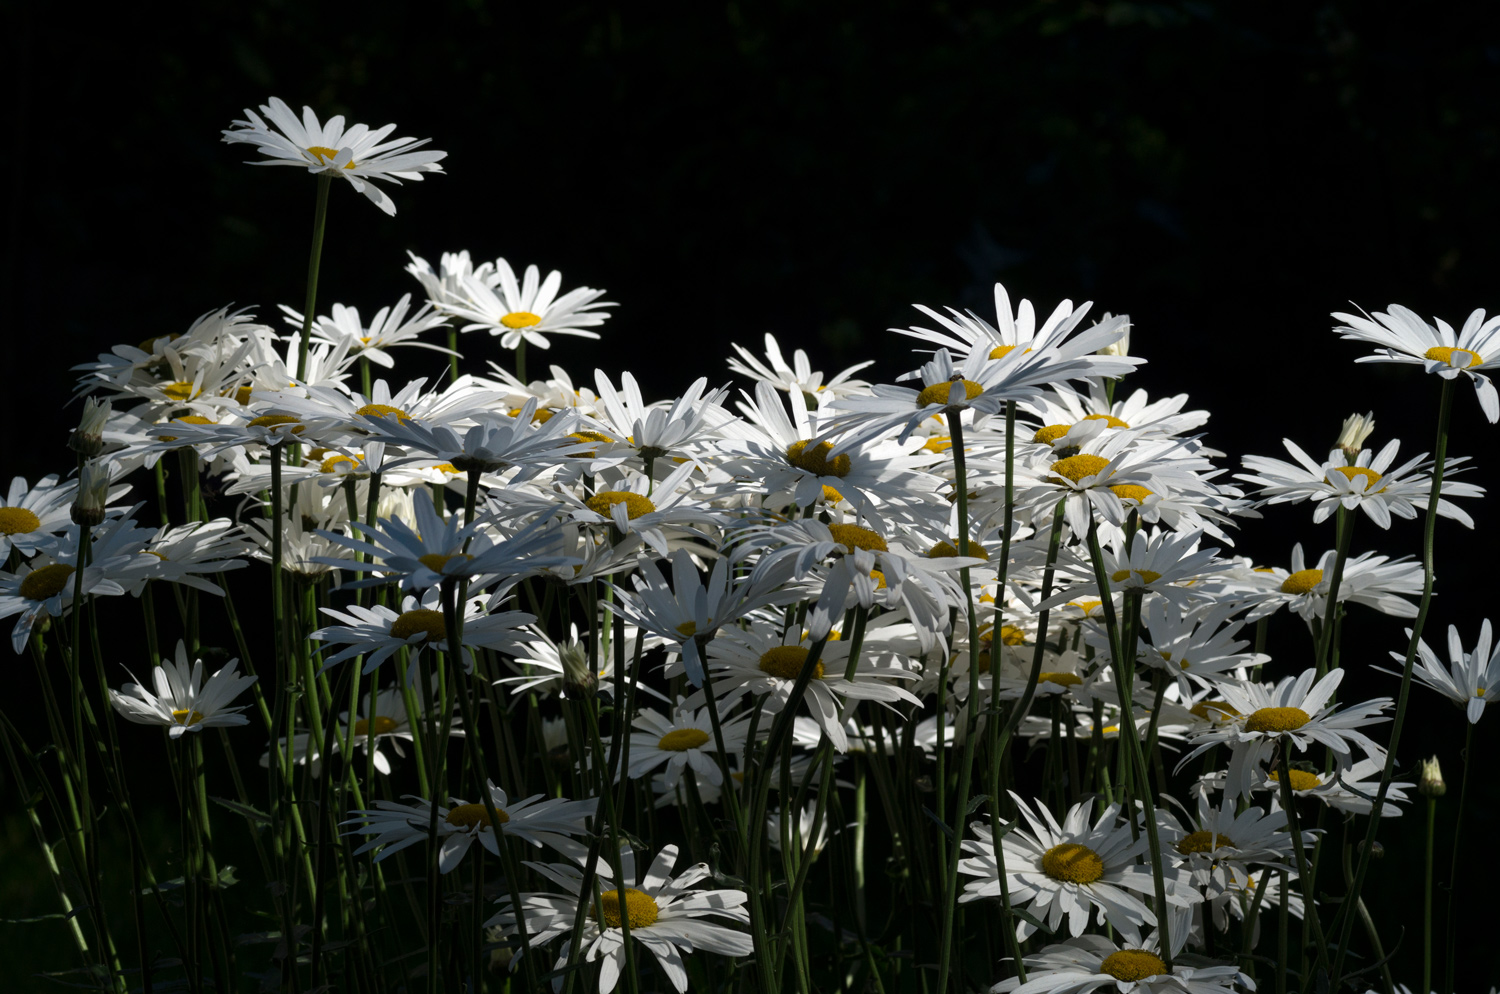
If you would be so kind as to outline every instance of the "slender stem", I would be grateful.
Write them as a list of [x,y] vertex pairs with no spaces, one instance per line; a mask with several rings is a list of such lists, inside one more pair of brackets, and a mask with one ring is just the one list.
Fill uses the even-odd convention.
[[[1405,718],[1417,650],[1430,605],[1433,590],[1435,530],[1445,464],[1454,380],[1444,378],[1441,385],[1434,468],[1424,524],[1423,589],[1405,657],[1401,681],[1388,749],[1379,787],[1369,815],[1369,823],[1352,885],[1341,910],[1342,924],[1331,976],[1335,984],[1341,975],[1355,916],[1350,912],[1355,906],[1364,882],[1385,801],[1394,773],[1398,748]],[[1326,948],[1320,951],[1320,959],[1326,958]]]
[[307,274],[307,282],[303,320],[299,343],[296,376],[299,381],[304,380],[312,326],[314,321],[321,256],[324,240],[329,192],[333,175],[327,171],[318,175],[317,196],[310,253]]
[[1431,992],[1432,960],[1432,912],[1435,827],[1437,805],[1435,796],[1427,796],[1426,801],[1426,834],[1425,845],[1423,902],[1423,956],[1422,977],[1420,990]]
[[1451,854],[1451,862],[1444,924],[1445,946],[1445,961],[1443,986],[1439,989],[1446,994],[1454,990],[1454,974],[1456,947],[1456,931],[1454,921],[1454,897],[1458,888],[1460,853],[1460,834],[1464,818],[1472,755],[1472,743],[1475,724],[1467,723],[1465,730],[1465,745],[1461,756],[1463,769],[1462,773],[1458,807],[1455,818]]
[[1316,674],[1320,680],[1327,672],[1330,649],[1334,642],[1337,628],[1338,596],[1352,536],[1355,515],[1341,504],[1336,513],[1336,557],[1329,585],[1325,612],[1316,646]]

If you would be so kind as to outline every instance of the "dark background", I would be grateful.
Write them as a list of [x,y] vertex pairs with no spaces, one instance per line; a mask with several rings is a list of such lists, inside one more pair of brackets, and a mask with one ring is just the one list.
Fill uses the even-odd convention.
[[[475,3],[319,5],[273,1],[203,9],[195,18],[17,3],[6,15],[8,169],[5,258],[8,430],[0,433],[0,474],[34,477],[71,464],[60,444],[75,418],[68,367],[114,345],[185,329],[196,315],[229,303],[251,304],[270,322],[278,302],[301,306],[314,183],[296,170],[246,167],[251,148],[221,144],[218,131],[270,96],[434,141],[448,174],[391,190],[400,213],[389,219],[341,183],[333,191],[319,311],[340,300],[369,314],[419,286],[402,272],[408,248],[434,262],[447,249],[563,270],[566,285],[602,286],[620,306],[597,344],[565,339],[531,368],[559,360],[586,383],[594,367],[632,370],[650,395],[664,396],[703,374],[724,383],[731,340],[754,346],[768,329],[829,372],[873,355],[877,380],[909,368],[909,343],[883,330],[915,321],[911,302],[971,306],[988,318],[995,279],[1047,312],[1063,296],[1134,318],[1134,350],[1151,361],[1133,380],[1157,394],[1185,391],[1214,412],[1209,441],[1230,454],[1279,454],[1283,435],[1317,452],[1351,411],[1375,411],[1378,444],[1395,435],[1410,454],[1431,448],[1437,383],[1410,367],[1354,366],[1365,348],[1330,335],[1330,311],[1400,302],[1458,325],[1473,307],[1494,307],[1499,32],[1481,4],[1308,3],[700,4],[640,10],[617,4],[496,5]],[[1397,952],[1397,979],[1418,983],[1421,816],[1394,823],[1367,893]],[[1493,600],[1485,505],[1471,505],[1479,531],[1443,525],[1430,643],[1455,622],[1469,645]],[[1356,609],[1348,621],[1349,698],[1394,692],[1395,680],[1365,670],[1404,644],[1400,623]],[[1403,767],[1436,750],[1456,780],[1462,717],[1419,689],[1401,755]],[[1272,509],[1238,546],[1259,561],[1285,564],[1294,539],[1331,546],[1332,525],[1314,530],[1303,507]],[[1495,437],[1465,383],[1456,394],[1453,451],[1480,457],[1476,480],[1495,485],[1488,460]],[[1400,522],[1386,535],[1362,520],[1354,551],[1420,552],[1419,527]],[[1480,847],[1494,834],[1494,789],[1478,783],[1464,831]],[[1465,938],[1477,987],[1494,981],[1479,915]],[[1288,625],[1270,646],[1295,670],[1307,643]],[[1493,716],[1476,731],[1479,756],[1493,756]],[[1445,838],[1456,801],[1456,783],[1439,816]],[[480,361],[488,341],[466,338]]]

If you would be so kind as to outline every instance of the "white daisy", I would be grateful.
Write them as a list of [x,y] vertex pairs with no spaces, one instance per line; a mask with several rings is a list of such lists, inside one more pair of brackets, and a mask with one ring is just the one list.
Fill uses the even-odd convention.
[[1012,977],[990,988],[1000,994],[1082,994],[1101,990],[1114,991],[1120,994],[1226,994],[1239,988],[1254,992],[1256,983],[1232,965],[1188,965],[1175,962],[1171,972],[1155,950],[1155,936],[1146,944],[1149,948],[1121,947],[1105,936],[1083,935],[1044,947],[1041,951],[1026,957],[1027,983]]
[[[661,779],[668,787],[675,787],[685,769],[691,768],[698,782],[718,786],[724,781],[718,760],[712,757],[718,750],[708,709],[692,710],[677,706],[670,717],[642,707],[632,724],[628,777],[639,778],[654,772],[665,763]],[[729,755],[736,755],[744,749],[750,715],[746,714],[720,723],[724,744]]]
[[[1483,619],[1476,646],[1472,653],[1464,651],[1456,626],[1449,625],[1447,642],[1451,664],[1446,670],[1437,656],[1424,640],[1419,640],[1418,647],[1419,658],[1411,673],[1418,682],[1446,697],[1465,710],[1470,724],[1477,723],[1489,701],[1489,693],[1500,685],[1500,647],[1492,651],[1492,630],[1490,620]],[[1404,665],[1405,655],[1391,651],[1392,658]],[[1400,671],[1376,667],[1384,672],[1400,676]],[[1407,638],[1413,633],[1407,628]]]
[[234,128],[222,132],[227,143],[249,142],[270,159],[252,164],[303,166],[310,173],[329,173],[342,177],[390,216],[396,213],[395,203],[371,181],[421,181],[423,173],[442,173],[439,163],[448,153],[429,149],[416,151],[431,139],[400,138],[385,140],[397,127],[392,123],[372,131],[364,123],[345,129],[343,116],[336,116],[321,125],[310,107],[304,107],[301,119],[279,98],[273,97],[259,110],[270,122],[246,108],[246,120],[233,122]]
[[1426,371],[1450,380],[1463,374],[1473,382],[1481,407],[1491,424],[1500,419],[1500,396],[1488,378],[1477,371],[1487,369],[1500,358],[1500,314],[1485,321],[1484,310],[1473,310],[1458,333],[1440,318],[1432,326],[1408,308],[1392,304],[1388,313],[1377,312],[1368,317],[1336,312],[1331,316],[1344,323],[1334,329],[1342,338],[1368,342],[1378,346],[1375,355],[1358,357],[1357,362],[1396,362],[1422,365]]
[[563,275],[554,269],[543,281],[536,265],[528,265],[519,284],[509,262],[500,257],[486,272],[456,273],[454,291],[432,299],[440,311],[471,322],[463,327],[464,331],[483,329],[500,338],[501,348],[516,350],[524,342],[543,349],[551,347],[547,335],[565,335],[595,339],[600,335],[587,329],[602,325],[609,315],[601,309],[615,305],[598,299],[605,291],[582,286],[558,297]]
[[117,712],[129,722],[167,727],[172,738],[178,738],[188,731],[197,732],[205,728],[248,724],[248,718],[240,713],[249,705],[229,707],[230,702],[259,678],[252,676],[242,676],[237,673],[238,659],[233,659],[203,682],[203,663],[200,658],[189,664],[185,643],[178,641],[174,660],[162,660],[161,665],[152,669],[155,693],[136,683],[128,683],[118,692],[110,691],[110,701]]

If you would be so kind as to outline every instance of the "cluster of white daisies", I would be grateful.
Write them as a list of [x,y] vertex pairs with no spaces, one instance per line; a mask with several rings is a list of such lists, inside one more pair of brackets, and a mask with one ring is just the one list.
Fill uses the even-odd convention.
[[[368,690],[358,711],[338,714],[332,749],[368,747],[379,774],[396,769],[379,747],[421,735],[434,706],[409,692],[425,652],[459,657],[502,713],[521,717],[546,695],[606,693],[634,707],[623,776],[645,780],[658,805],[721,804],[751,768],[778,712],[796,699],[794,778],[818,778],[817,750],[954,757],[995,712],[1022,706],[1019,740],[1104,757],[1129,721],[1142,742],[1202,763],[1186,804],[1155,807],[1163,863],[1154,875],[1138,803],[1080,794],[1076,763],[1068,787],[1038,800],[1011,795],[1022,820],[997,842],[982,815],[962,831],[964,902],[1009,898],[1020,940],[1044,925],[1059,941],[1026,958],[1029,979],[1000,982],[997,991],[1223,990],[1254,985],[1236,966],[1174,956],[1285,900],[1294,917],[1306,913],[1282,791],[1349,815],[1368,813],[1388,757],[1368,731],[1388,719],[1389,699],[1337,703],[1344,670],[1326,667],[1332,587],[1341,609],[1414,618],[1424,573],[1411,557],[1292,550],[1285,566],[1260,566],[1229,553],[1231,528],[1265,504],[1313,502],[1315,520],[1357,509],[1379,526],[1426,511],[1434,463],[1424,453],[1397,463],[1398,442],[1365,449],[1374,419],[1355,416],[1321,458],[1287,440],[1292,462],[1252,456],[1231,476],[1200,435],[1209,413],[1129,387],[1128,322],[1065,301],[1044,317],[996,285],[994,316],[921,307],[921,324],[905,329],[925,360],[890,386],[854,378],[868,362],[825,379],[798,349],[789,363],[770,334],[761,353],[735,345],[738,387],[697,380],[678,398],[648,403],[631,374],[561,369],[525,382],[501,365],[440,379],[399,377],[397,359],[407,345],[449,352],[435,334],[487,332],[501,349],[547,348],[559,334],[595,338],[610,313],[600,291],[460,253],[408,265],[427,300],[413,311],[411,294],[368,319],[340,304],[311,322],[311,350],[297,361],[304,316],[284,308],[290,333],[224,309],[81,366],[83,468],[75,479],[15,480],[0,508],[0,617],[12,617],[15,651],[84,596],[137,595],[153,579],[220,594],[213,578],[257,559],[335,592],[312,639],[322,668],[361,666]],[[584,930],[585,957],[604,961],[600,990],[611,991],[623,966],[622,919],[679,991],[687,989],[683,952],[752,953],[744,891],[696,889],[710,872],[700,864],[673,878],[677,849],[666,845],[642,876],[628,847],[600,916],[577,914],[595,798],[571,802],[540,783],[486,784],[488,802],[416,797],[350,813],[348,824],[380,858],[428,841],[435,811],[444,873],[458,866],[473,841],[497,853],[492,810],[510,833],[563,859],[526,865],[556,889],[521,896],[531,947]],[[284,162],[340,175],[393,214],[373,179],[421,178],[443,155],[337,119],[324,126],[274,100],[228,134]],[[1376,356],[1471,380],[1490,421],[1500,414],[1486,367],[1500,359],[1500,320],[1474,315],[1460,332],[1393,307],[1388,315],[1337,315],[1342,335],[1379,345]],[[253,680],[229,665],[208,679],[180,645],[176,656],[111,698],[122,716],[182,733],[250,721],[232,701]],[[1478,717],[1500,670],[1486,623],[1475,652],[1451,635],[1448,667],[1423,644],[1416,676]],[[1285,608],[1306,620],[1319,665],[1283,675],[1252,643],[1256,623]],[[193,479],[186,523],[151,525],[124,480],[164,467]],[[827,817],[810,807],[773,814],[814,852],[828,837]],[[268,745],[316,763],[322,746],[305,722]],[[1477,496],[1481,488],[1444,478],[1437,513],[1473,525],[1453,500]],[[244,497],[237,517],[208,519],[198,486]],[[442,597],[462,588],[456,647]],[[514,934],[519,914],[508,900],[491,924]],[[390,592],[381,602],[339,593],[371,587]],[[1307,768],[1280,763],[1287,741]]]

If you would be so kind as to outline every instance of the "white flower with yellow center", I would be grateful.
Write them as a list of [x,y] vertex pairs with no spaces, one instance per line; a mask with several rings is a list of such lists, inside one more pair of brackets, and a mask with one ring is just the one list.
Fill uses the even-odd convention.
[[867,360],[843,370],[824,383],[822,372],[812,370],[806,351],[799,348],[794,351],[792,364],[788,364],[774,335],[767,332],[764,337],[765,357],[764,363],[748,349],[736,343],[731,343],[740,358],[729,357],[728,363],[732,371],[790,394],[801,394],[810,406],[818,407],[827,401],[838,397],[868,393],[871,386],[867,382],[851,378],[852,374],[873,364],[873,360]]
[[361,415],[372,438],[422,454],[389,460],[390,467],[444,463],[465,474],[476,470],[489,474],[515,467],[519,470],[508,479],[515,486],[572,456],[592,450],[592,445],[573,434],[578,415],[569,410],[538,424],[534,419],[537,402],[532,398],[514,416],[494,411],[475,415],[473,426],[465,429],[403,417],[401,412],[370,410]]
[[[0,572],[0,619],[18,615],[11,637],[13,649],[18,654],[23,652],[37,622],[47,618],[62,618],[73,605],[76,564],[58,560],[76,559],[76,542],[71,546],[59,545],[55,550],[59,559],[43,554],[18,568],[17,572]],[[82,591],[86,596],[123,595],[126,589],[109,576],[110,572],[135,560],[133,555],[110,561],[93,560],[85,569],[82,581]]]
[[[1252,863],[1286,869],[1293,859],[1293,846],[1285,813],[1278,809],[1268,812],[1255,805],[1246,806],[1242,812],[1237,798],[1226,796],[1218,805],[1210,802],[1205,792],[1199,791],[1195,816],[1184,825],[1165,805],[1158,809],[1159,836],[1164,857],[1192,871],[1197,885],[1222,885],[1234,876],[1245,878]],[[1307,830],[1303,834],[1305,846],[1310,850],[1316,841],[1316,833]]]
[[399,390],[393,390],[384,379],[376,379],[367,395],[334,385],[312,385],[305,389],[266,395],[267,402],[276,404],[276,409],[307,419],[318,419],[335,422],[359,439],[369,435],[379,437],[381,431],[393,425],[419,424],[433,426],[470,426],[491,413],[491,409],[501,396],[500,392],[479,387],[465,376],[451,383],[444,383],[434,390],[425,390],[426,378],[412,380]]
[[116,711],[129,722],[167,727],[172,738],[179,738],[188,731],[197,732],[205,728],[244,725],[249,719],[241,713],[248,705],[229,707],[229,703],[258,679],[254,676],[243,676],[237,673],[238,660],[232,660],[203,682],[203,660],[197,658],[190,665],[185,643],[178,641],[174,660],[163,660],[152,672],[155,693],[138,683],[128,683],[118,692],[110,691],[110,701]]
[[[611,994],[626,964],[623,925],[629,925],[629,939],[653,954],[656,964],[679,994],[688,991],[688,978],[682,954],[701,950],[731,957],[747,957],[754,949],[752,938],[744,932],[711,921],[716,918],[748,926],[747,895],[738,889],[698,890],[694,887],[712,876],[707,863],[697,863],[673,878],[679,849],[668,844],[634,886],[619,886],[609,879],[606,859],[599,858],[598,896],[582,894],[582,872],[576,867],[560,864],[525,864],[561,889],[563,893],[522,893],[522,914],[532,950],[573,934],[581,900],[587,904],[580,940],[581,962],[601,961],[599,994]],[[509,935],[518,933],[512,902],[507,898],[500,901],[501,912],[485,923]],[[561,991],[571,943],[564,941],[551,989]],[[637,878],[632,853],[621,852],[625,881]],[[511,961],[513,970],[522,952],[517,951]],[[637,957],[637,970],[645,966]]]
[[[713,733],[711,716],[707,708],[694,710],[678,707],[673,709],[671,718],[653,710],[641,708],[632,724],[628,777],[639,778],[650,774],[666,764],[660,780],[669,787],[675,787],[686,769],[691,769],[698,784],[720,786],[724,779],[717,759],[718,745]],[[726,752],[731,756],[742,752],[748,732],[749,714],[720,721]]]
[[1355,746],[1369,758],[1380,754],[1382,749],[1361,730],[1390,719],[1380,716],[1392,703],[1389,698],[1375,699],[1340,710],[1331,703],[1346,671],[1336,668],[1317,681],[1315,671],[1310,668],[1297,677],[1288,677],[1276,684],[1219,682],[1218,693],[1237,714],[1210,728],[1196,730],[1191,738],[1195,747],[1178,765],[1178,769],[1215,745],[1228,744],[1232,751],[1224,790],[1229,797],[1244,797],[1264,779],[1267,762],[1277,763],[1283,740],[1289,740],[1297,752],[1304,752],[1314,744],[1325,746],[1344,770],[1354,761],[1352,750]]
[[[1202,532],[1175,533],[1160,529],[1141,529],[1131,539],[1128,552],[1115,548],[1102,548],[1102,569],[1114,596],[1126,592],[1156,593],[1178,605],[1181,610],[1189,610],[1194,602],[1203,598],[1185,583],[1226,568],[1228,564],[1217,556],[1218,548],[1199,549]],[[1066,566],[1066,572],[1079,578],[1080,582],[1053,596],[1039,607],[1048,607],[1100,594],[1093,563],[1086,560]]]
[[[1422,565],[1408,557],[1393,560],[1388,556],[1364,553],[1350,556],[1346,560],[1338,594],[1339,603],[1360,603],[1395,617],[1414,617],[1419,609],[1405,597],[1420,596],[1423,580]],[[1325,617],[1336,553],[1332,550],[1325,552],[1314,567],[1308,565],[1300,543],[1293,548],[1289,569],[1269,567],[1256,570],[1255,575],[1261,578],[1262,596],[1273,602],[1286,606],[1309,622]]]
[[420,148],[431,139],[400,138],[385,140],[397,127],[392,123],[372,131],[362,123],[345,129],[343,116],[336,116],[321,125],[311,107],[304,107],[301,119],[281,100],[273,96],[258,114],[246,108],[246,120],[233,122],[234,128],[222,132],[225,143],[253,143],[261,153],[272,158],[251,164],[302,166],[310,173],[328,173],[345,179],[389,216],[396,213],[394,201],[371,181],[420,181],[425,173],[442,173],[439,163],[448,153]]
[[[1446,669],[1435,652],[1421,639],[1418,644],[1418,660],[1412,671],[1414,679],[1445,697],[1464,710],[1470,724],[1476,723],[1484,712],[1486,704],[1495,698],[1495,691],[1500,688],[1500,648],[1493,648],[1493,635],[1490,621],[1486,618],[1482,622],[1474,652],[1464,651],[1456,626],[1449,625],[1447,640],[1450,664]],[[1405,655],[1391,651],[1391,657],[1404,665]],[[1376,667],[1384,672],[1400,676],[1400,671]],[[1412,632],[1407,629],[1408,639]]]
[[[1031,831],[1017,827],[1002,837],[1010,902],[1029,911],[1055,932],[1065,924],[1068,935],[1082,936],[1094,914],[1100,925],[1107,923],[1133,943],[1139,943],[1141,926],[1157,923],[1153,911],[1131,892],[1153,894],[1155,885],[1150,869],[1136,862],[1149,848],[1145,834],[1133,841],[1130,827],[1121,822],[1119,805],[1109,805],[1092,824],[1089,816],[1095,805],[1091,799],[1071,807],[1061,825],[1043,805],[1034,812],[1028,802],[1012,792],[1012,797]],[[989,825],[974,821],[961,846],[969,856],[959,862],[959,871],[971,877],[958,901],[962,903],[1000,896],[999,866]],[[1169,905],[1188,906],[1198,895],[1185,886],[1188,878],[1183,872],[1164,867]],[[1024,941],[1037,928],[1022,918],[1017,925],[1016,936]]]
[[1140,640],[1140,658],[1145,665],[1164,672],[1176,683],[1180,696],[1188,699],[1198,689],[1240,679],[1248,667],[1268,663],[1271,656],[1242,651],[1251,643],[1238,637],[1245,623],[1231,619],[1242,607],[1232,602],[1215,602],[1185,610],[1163,598],[1151,598],[1142,605],[1142,620],[1146,629]]
[[1241,989],[1254,992],[1256,983],[1232,964],[1212,965],[1175,963],[1170,972],[1160,955],[1155,934],[1143,943],[1131,939],[1126,947],[1100,935],[1080,935],[1052,945],[1026,957],[1027,983],[1013,977],[990,988],[997,994],[1090,994],[1095,991],[1114,991],[1123,994],[1224,994]]
[[605,291],[582,286],[559,296],[562,274],[554,269],[543,281],[536,265],[527,265],[522,282],[518,282],[510,264],[501,257],[492,266],[468,273],[457,273],[452,292],[441,286],[442,296],[432,298],[440,312],[468,321],[462,331],[485,330],[499,338],[501,348],[515,350],[524,342],[542,349],[551,347],[547,335],[562,335],[598,339],[599,334],[588,329],[602,325],[609,315],[603,309],[615,304],[599,300]]
[[618,391],[603,370],[595,369],[595,383],[598,393],[595,416],[604,434],[628,441],[646,462],[680,453],[684,446],[714,434],[719,427],[733,419],[721,405],[728,392],[728,387],[707,391],[707,377],[698,377],[684,393],[670,402],[646,403],[635,378],[628,371],[621,374]]
[[[1429,505],[1432,463],[1424,453],[1392,469],[1400,442],[1394,438],[1375,455],[1368,449],[1360,451],[1351,465],[1345,452],[1335,447],[1320,465],[1289,439],[1283,440],[1284,446],[1297,461],[1297,465],[1273,458],[1245,455],[1243,465],[1254,472],[1236,474],[1236,478],[1260,485],[1261,504],[1298,503],[1307,500],[1318,501],[1313,516],[1314,524],[1326,520],[1340,506],[1350,510],[1358,508],[1380,527],[1389,528],[1393,516],[1411,520]],[[1444,477],[1442,495],[1454,497],[1475,497],[1483,495],[1483,487],[1450,480]],[[1437,513],[1473,528],[1473,520],[1455,505],[1439,497]],[[1450,471],[1465,460],[1449,458],[1446,464]]]
[[[443,606],[435,588],[429,588],[421,599],[409,596],[403,599],[400,612],[379,604],[366,608],[352,603],[343,611],[325,607],[322,611],[343,624],[327,626],[311,633],[308,638],[346,647],[325,657],[322,665],[325,670],[349,658],[365,655],[363,674],[371,673],[401,648],[410,649],[413,661],[427,648],[447,653],[451,651]],[[535,615],[517,611],[487,613],[483,607],[484,598],[469,598],[459,607],[463,617],[462,632],[465,668],[472,668],[473,650],[482,648],[509,655],[519,652],[524,644],[537,637],[523,627],[536,621]],[[417,666],[409,667],[409,679],[416,680]]]
[[72,528],[71,506],[76,494],[77,484],[73,481],[60,483],[56,474],[40,479],[35,487],[30,487],[22,476],[13,478],[6,495],[0,502],[0,560],[7,559],[13,549],[26,556],[55,547],[61,534]]
[[[395,305],[382,308],[365,324],[356,308],[334,303],[329,316],[320,315],[312,326],[312,336],[333,345],[344,345],[349,356],[363,358],[383,367],[392,368],[395,361],[386,350],[399,345],[420,347],[447,354],[455,354],[444,346],[418,340],[423,333],[446,324],[447,317],[433,311],[430,303],[423,305],[408,318],[411,306],[411,294],[404,294]],[[300,330],[303,323],[303,315],[282,304],[287,322]]]
[[1152,401],[1145,390],[1136,389],[1123,399],[1111,400],[1102,380],[1090,378],[1076,387],[1070,383],[1055,384],[1038,399],[1018,406],[1043,426],[1077,426],[1086,421],[1100,421],[1105,428],[1125,429],[1147,437],[1176,437],[1203,426],[1211,415],[1205,410],[1182,411],[1189,399],[1185,393]]
[[[488,786],[491,804],[504,834],[521,839],[535,847],[547,846],[567,858],[582,862],[589,848],[574,838],[587,832],[587,820],[595,816],[597,798],[575,801],[538,794],[510,803],[505,791],[491,782]],[[354,827],[344,834],[373,836],[355,851],[356,855],[378,849],[377,862],[407,847],[429,840],[432,811],[431,802],[406,794],[413,804],[376,800],[374,809],[350,811],[351,817],[340,824]],[[478,841],[490,854],[499,855],[495,829],[487,806],[482,802],[467,802],[455,797],[437,808],[437,836],[440,841],[439,872],[448,873],[456,868],[474,841]]]
[[1331,316],[1343,323],[1334,329],[1342,338],[1368,342],[1377,346],[1375,355],[1358,357],[1357,362],[1396,362],[1422,365],[1427,372],[1449,379],[1464,375],[1473,382],[1481,407],[1490,423],[1500,422],[1500,396],[1487,376],[1479,374],[1500,359],[1500,315],[1486,319],[1483,310],[1473,310],[1458,333],[1440,318],[1431,326],[1409,308],[1393,304],[1387,313],[1377,312],[1366,317],[1336,312]]
[[[904,689],[884,680],[913,680],[917,676],[893,660],[864,655],[847,679],[850,642],[828,640],[815,660],[810,657],[811,643],[799,639],[795,630],[782,639],[762,628],[728,632],[715,639],[708,647],[708,662],[712,675],[714,694],[721,712],[747,693],[760,699],[767,716],[779,713],[786,705],[802,672],[810,672],[802,702],[840,754],[849,748],[843,722],[859,700],[871,700],[891,706],[901,701],[920,706],[920,700]],[[698,707],[704,704],[705,692],[700,690],[685,702],[685,706]]]

